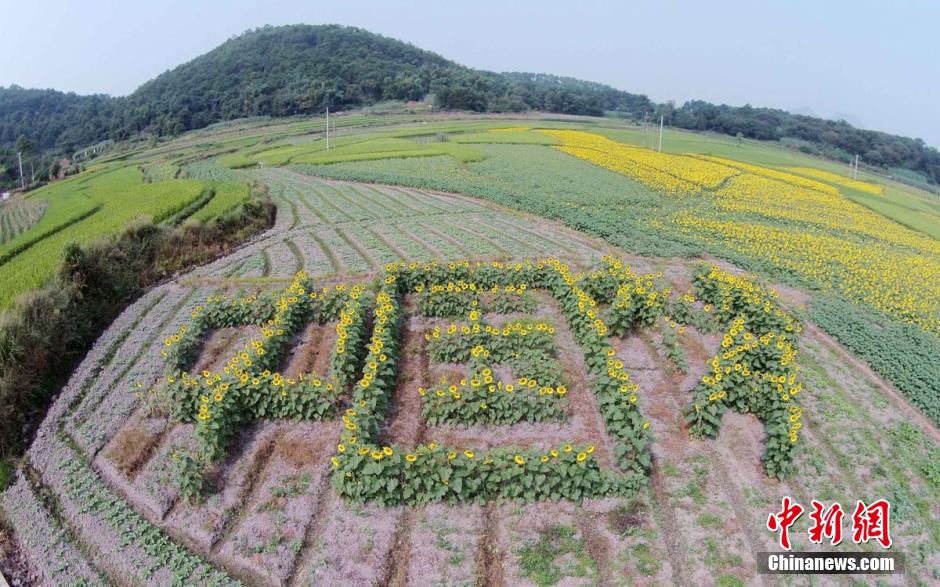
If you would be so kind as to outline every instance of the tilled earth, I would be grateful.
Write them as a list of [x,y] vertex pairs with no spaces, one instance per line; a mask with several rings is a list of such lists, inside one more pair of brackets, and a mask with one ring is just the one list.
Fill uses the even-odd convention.
[[[192,426],[170,421],[147,391],[162,373],[161,341],[187,321],[194,307],[214,293],[281,287],[300,268],[327,282],[372,279],[390,261],[559,257],[586,268],[609,252],[623,256],[638,272],[662,271],[680,294],[690,283],[691,262],[635,258],[548,221],[514,213],[469,198],[418,190],[317,180],[281,169],[254,172],[269,185],[280,208],[276,227],[233,254],[149,292],[116,320],[72,377],[43,424],[19,480],[0,501],[14,537],[0,533],[3,570],[15,584],[66,584],[82,580],[119,584],[167,584],[186,559],[198,581],[235,579],[258,585],[512,585],[525,584],[602,585],[773,585],[809,582],[757,573],[754,552],[777,549],[775,536],[764,528],[768,516],[786,495],[807,507],[812,498],[853,508],[855,500],[891,499],[894,548],[907,555],[907,575],[883,576],[886,584],[930,584],[940,568],[940,490],[928,480],[923,466],[938,445],[939,433],[893,390],[816,327],[807,328],[800,344],[806,390],[800,401],[806,408],[796,475],[783,482],[770,479],[762,471],[763,427],[753,416],[727,413],[717,440],[690,438],[683,414],[720,338],[688,329],[679,337],[690,368],[683,374],[666,356],[656,327],[613,342],[625,368],[640,385],[641,410],[652,423],[654,464],[648,486],[635,497],[534,504],[498,503],[385,508],[342,502],[329,484],[329,460],[338,439],[339,422],[258,422],[244,429],[228,459],[212,471],[216,490],[199,506],[181,500],[172,483],[174,450],[193,444]],[[539,295],[535,317],[555,322],[558,359],[571,388],[565,423],[463,428],[425,426],[416,390],[453,366],[434,365],[427,356],[422,333],[435,321],[411,315],[404,325],[404,358],[385,434],[403,445],[441,438],[450,445],[480,449],[504,444],[546,446],[566,440],[596,442],[601,463],[611,461],[610,445],[586,378],[582,356],[551,297]],[[284,369],[321,371],[328,364],[332,327],[309,327],[297,337]],[[253,333],[233,329],[215,332],[206,343],[196,368],[216,368]],[[163,560],[150,541],[161,535],[182,546],[177,559]],[[793,529],[794,550],[827,550],[808,541],[806,515]],[[785,302],[795,307],[806,302],[803,292],[781,288]],[[848,580],[824,577],[815,583],[849,584]],[[839,549],[875,550],[843,542]],[[148,529],[128,537],[128,528]]]

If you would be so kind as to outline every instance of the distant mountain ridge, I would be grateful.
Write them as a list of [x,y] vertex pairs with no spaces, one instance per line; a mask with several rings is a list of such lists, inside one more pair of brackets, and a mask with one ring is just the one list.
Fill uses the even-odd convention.
[[503,74],[474,70],[406,43],[355,28],[335,25],[293,25],[255,29],[232,38],[212,50],[150,80],[126,97],[85,96],[48,90],[0,88],[0,146],[9,146],[25,131],[42,150],[56,148],[65,152],[106,138],[125,139],[142,132],[168,136],[217,122],[253,116],[286,116],[324,112],[327,106],[337,109],[365,106],[388,100],[420,100],[430,95],[441,109],[481,111],[509,111],[540,110],[571,114],[602,115],[606,110],[637,111],[654,108],[649,99],[600,84],[541,74]]
[[720,106],[693,100],[676,109],[672,104],[655,104],[646,97],[592,82],[546,74],[500,73],[472,69],[410,44],[352,27],[336,25],[290,25],[276,27],[266,26],[235,36],[208,52],[153,78],[126,97],[86,96],[47,90],[0,87],[0,183],[12,180],[13,145],[24,134],[39,154],[64,154],[105,139],[123,140],[144,134],[173,135],[222,121],[254,116],[285,116],[320,113],[328,106],[337,110],[360,107],[388,100],[420,100],[430,97],[440,109],[485,112],[539,111],[600,116],[610,111],[629,118],[665,116],[667,124],[697,130],[709,130],[774,141],[785,137],[800,141],[799,148],[838,158],[860,152],[866,163],[887,168],[904,167],[940,183],[940,154],[922,141],[854,128],[849,125],[765,108]]

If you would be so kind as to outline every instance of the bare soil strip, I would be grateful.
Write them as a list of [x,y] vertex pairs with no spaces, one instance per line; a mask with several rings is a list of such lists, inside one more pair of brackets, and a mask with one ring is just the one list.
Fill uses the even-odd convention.
[[325,512],[334,507],[334,503],[338,498],[332,488],[326,485],[320,494],[312,514],[311,521],[306,530],[302,548],[295,559],[293,567],[285,585],[296,587],[302,585],[305,578],[303,571],[311,566],[315,552],[314,548],[323,532],[325,524]]
[[303,422],[286,425],[262,474],[259,478],[228,540],[221,544],[217,554],[226,564],[259,577],[264,584],[285,585],[294,572],[299,553],[303,551],[305,540],[324,493],[329,491],[330,475],[328,456],[338,430],[336,423]]
[[331,248],[327,246],[319,235],[315,231],[311,231],[307,234],[316,242],[326,255],[331,265],[334,274],[339,274],[343,272],[343,266]]
[[692,584],[688,555],[690,547],[681,531],[671,499],[663,467],[666,462],[681,463],[686,457],[684,446],[689,442],[683,422],[674,409],[670,409],[669,390],[670,383],[658,376],[652,379],[654,386],[646,384],[651,375],[656,375],[645,344],[637,348],[633,343],[639,340],[634,337],[627,341],[613,341],[618,356],[624,363],[624,368],[633,375],[633,380],[640,384],[644,403],[643,412],[652,419],[655,440],[653,444],[653,463],[650,479],[653,502],[653,509],[657,527],[661,529],[672,568],[674,581],[680,585]]
[[505,549],[504,544],[500,537],[499,517],[497,511],[497,504],[490,502],[483,507],[483,537],[480,543],[478,558],[478,571],[476,584],[488,587],[502,587],[504,583]]
[[247,508],[256,492],[261,481],[265,478],[274,450],[283,437],[283,430],[279,430],[271,441],[258,455],[254,460],[254,465],[243,494],[240,506],[224,525],[222,531],[218,533],[218,537],[211,545],[211,552],[217,555],[223,544],[227,543],[241,522]]
[[389,552],[389,559],[386,565],[386,574],[381,584],[391,587],[405,587],[410,584],[409,579],[409,568],[411,560],[412,541],[417,515],[415,508],[407,507],[400,518],[395,532],[394,545]]
[[299,575],[298,570],[306,567],[310,560],[313,544],[324,526],[323,513],[328,506],[330,499],[337,499],[328,479],[329,473],[327,473],[327,482],[322,484],[316,498],[304,535],[301,548],[298,552],[291,566],[291,570],[283,584],[288,585],[296,585]]
[[677,585],[691,585],[688,570],[689,563],[685,554],[689,552],[689,548],[678,528],[678,524],[668,494],[662,472],[658,470],[657,463],[654,459],[654,465],[650,479],[654,501],[654,508],[656,513],[657,525],[663,532],[666,545],[669,552],[669,559],[673,569],[673,577]]
[[602,587],[607,587],[613,584],[611,574],[610,554],[611,546],[607,539],[599,530],[600,521],[599,516],[585,509],[576,519],[577,526],[584,540],[587,550],[597,567],[598,573],[596,584]]
[[140,471],[151,459],[164,438],[170,426],[167,418],[147,418],[142,415],[143,409],[138,409],[137,413],[128,422],[107,444],[100,454],[104,459],[108,461],[132,483]]
[[[725,438],[697,442],[690,438],[682,413],[688,403],[688,398],[683,396],[694,388],[704,371],[705,363],[703,357],[695,361],[696,368],[686,376],[672,368],[672,380],[664,385],[662,398],[672,403],[674,424],[683,441],[685,456],[703,455],[714,473],[709,475],[708,491],[716,487],[731,508],[722,515],[726,539],[722,543],[729,551],[735,550],[731,537],[737,538],[737,546],[762,544],[769,550],[772,546],[768,539],[769,534],[758,535],[756,529],[760,527],[757,520],[748,518],[749,509],[743,502],[740,485],[742,478],[753,478],[755,474],[762,480],[760,453],[763,442],[763,425],[752,416],[735,418],[733,413],[726,414],[721,433]],[[657,353],[656,346],[650,336],[645,333],[641,337],[650,355],[657,358],[661,373],[671,372],[664,366],[669,360]],[[748,572],[747,579],[752,584],[763,585],[763,576],[753,572],[753,565],[747,565]],[[747,435],[747,440],[727,439],[729,435],[739,435],[743,433]],[[716,448],[720,455],[715,454]]]
[[422,413],[422,403],[417,391],[417,387],[427,387],[430,383],[428,376],[428,354],[425,347],[424,330],[420,319],[414,316],[413,300],[407,299],[405,305],[405,315],[409,316],[403,325],[402,344],[403,353],[401,358],[398,379],[390,406],[388,422],[384,435],[390,444],[397,443],[402,446],[412,447],[424,441],[426,427]]
[[315,373],[321,376],[327,376],[329,372],[332,348],[336,338],[335,323],[325,324],[310,323],[295,338],[287,354],[282,361],[282,373],[287,377],[297,377],[301,373]]

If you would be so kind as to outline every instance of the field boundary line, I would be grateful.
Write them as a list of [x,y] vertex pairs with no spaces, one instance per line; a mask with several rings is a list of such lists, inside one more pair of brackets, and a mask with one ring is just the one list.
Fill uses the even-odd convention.
[[386,246],[400,258],[402,262],[409,262],[414,260],[395,244],[390,241],[382,234],[375,230],[374,225],[363,224],[361,229],[371,234]]
[[385,576],[380,584],[392,587],[406,587],[410,584],[410,565],[413,542],[413,534],[417,523],[418,513],[417,508],[406,506],[398,517],[393,544],[388,553],[386,560]]
[[[334,274],[341,274],[344,267],[336,255],[332,248],[327,246],[326,244],[316,231],[310,231],[309,234],[311,237],[321,249],[332,267]],[[327,226],[326,228],[335,231],[332,227]]]

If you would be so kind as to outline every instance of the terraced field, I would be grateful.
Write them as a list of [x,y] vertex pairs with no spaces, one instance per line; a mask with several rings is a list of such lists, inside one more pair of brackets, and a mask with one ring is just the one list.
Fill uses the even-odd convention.
[[167,169],[169,164],[162,162],[138,166],[122,164],[103,165],[98,169],[54,183],[31,192],[21,201],[4,205],[0,217],[0,308],[11,307],[18,294],[43,286],[58,270],[66,247],[71,243],[87,244],[103,237],[111,236],[125,230],[130,223],[145,218],[155,222],[175,221],[180,214],[186,215],[191,208],[200,207],[198,219],[209,220],[235,206],[248,196],[248,185],[229,182],[216,184],[190,179],[175,179],[175,172]]
[[[430,190],[314,178],[285,167],[237,172],[267,185],[279,208],[275,227],[237,252],[156,288],[127,309],[99,340],[49,412],[15,484],[0,499],[4,514],[16,531],[17,557],[39,584],[471,585],[810,584],[806,581],[757,574],[753,551],[776,549],[776,538],[764,525],[785,495],[802,503],[891,499],[895,547],[907,555],[906,575],[884,576],[887,584],[931,584],[940,565],[940,486],[937,481],[938,430],[897,392],[811,323],[793,338],[802,368],[801,431],[787,462],[794,470],[783,482],[768,475],[764,423],[755,416],[728,411],[712,440],[692,435],[687,417],[722,347],[722,329],[692,318],[705,312],[697,261],[639,257],[551,221],[472,198]],[[545,324],[547,346],[539,347],[555,376],[550,414],[502,424],[429,423],[430,409],[419,392],[472,377],[464,362],[435,347],[433,332],[463,318],[433,318],[425,291],[405,284],[424,262],[446,268],[459,260],[508,262],[553,258],[570,265],[571,275],[603,268],[611,255],[626,262],[642,284],[692,297],[683,326],[654,312],[648,320],[599,334],[596,342],[611,347],[599,370],[585,346],[584,322],[564,302],[565,285],[590,290],[615,317],[615,299],[578,277],[559,282],[546,277],[510,304],[484,291],[477,321],[511,331],[512,323]],[[180,328],[210,314],[216,319],[187,366],[194,380],[248,368],[229,358],[271,325],[253,317],[224,321],[209,298],[225,294],[251,312],[273,291],[289,290],[277,307],[284,313],[294,298],[335,284],[362,285],[371,320],[335,314],[297,324],[267,340],[284,340],[278,368],[297,384],[301,373],[323,373],[334,364],[341,323],[367,325],[387,346],[370,343],[363,373],[320,418],[257,418],[240,422],[221,457],[203,460],[208,417],[179,418],[165,400],[167,355]],[[421,492],[430,503],[404,498],[383,506],[378,496],[404,495],[397,483],[373,487],[375,463],[440,462],[440,471],[459,471],[488,459],[536,472],[540,456],[581,468],[560,502],[534,498],[551,475],[524,485],[518,500],[469,498],[446,477]],[[614,424],[600,390],[605,360],[617,363],[633,385],[620,401],[639,418],[625,428]],[[190,501],[178,481],[194,461],[206,465],[199,478],[209,485],[204,501]],[[807,298],[801,290],[780,286],[779,311],[800,314]],[[797,550],[827,550],[808,541],[805,515],[791,533]],[[528,366],[507,358],[491,370],[509,382]],[[375,444],[359,470],[350,435]],[[642,441],[634,453],[620,449],[634,431]],[[213,402],[193,395],[187,414]],[[632,471],[649,482],[611,482]],[[839,548],[874,551],[876,546],[844,544]],[[713,261],[723,270],[740,273],[727,263]],[[432,453],[437,442],[454,452]],[[313,283],[293,279],[302,270]],[[191,174],[226,172],[190,168]],[[847,584],[823,579],[812,584]]]
[[35,202],[19,200],[0,203],[0,244],[11,240],[21,233],[27,231],[41,219],[46,209],[46,204],[42,202]]

